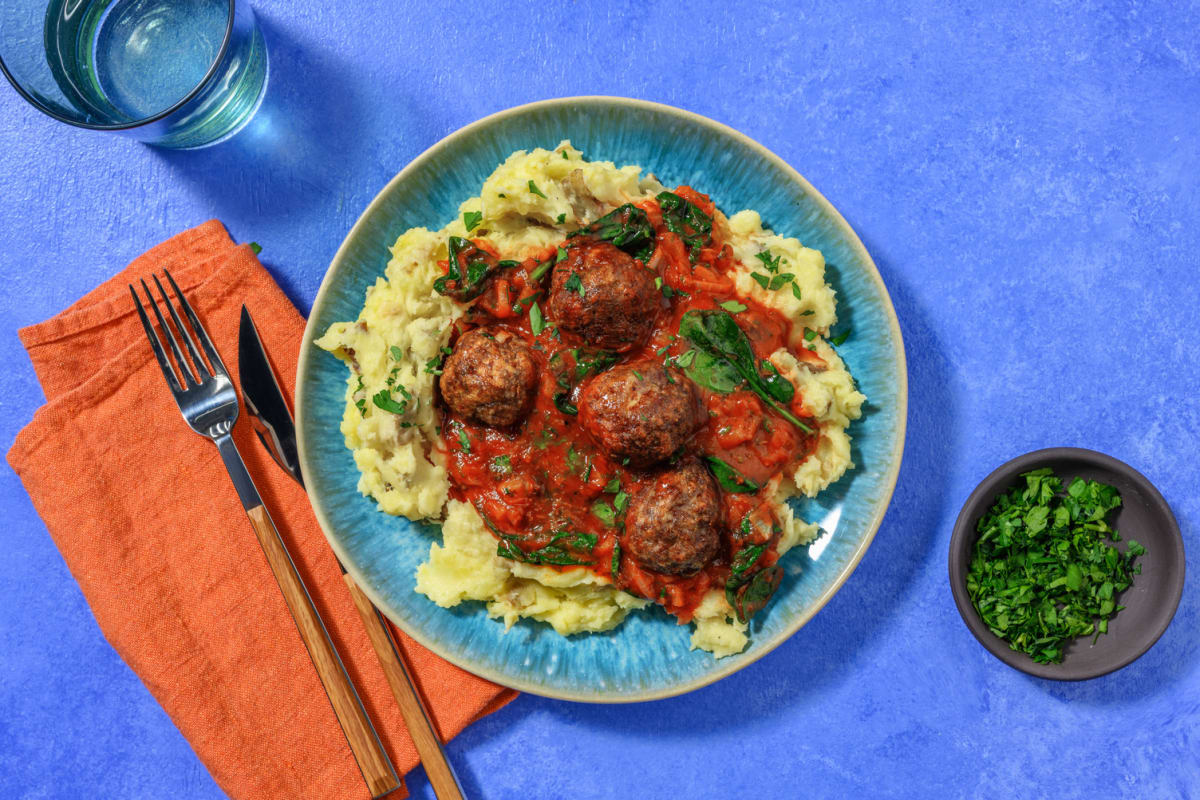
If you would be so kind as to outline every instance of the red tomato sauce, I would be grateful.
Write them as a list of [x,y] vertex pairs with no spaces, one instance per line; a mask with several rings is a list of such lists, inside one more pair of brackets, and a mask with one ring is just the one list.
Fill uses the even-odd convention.
[[[722,545],[716,558],[695,575],[683,577],[652,572],[618,551],[628,500],[652,481],[651,476],[613,461],[597,447],[570,412],[580,386],[565,392],[559,377],[576,375],[578,347],[548,323],[535,334],[532,318],[545,308],[545,275],[559,250],[553,247],[497,274],[457,324],[455,336],[483,324],[506,329],[530,343],[540,375],[531,413],[514,429],[496,429],[459,416],[440,402],[442,440],[454,498],[474,504],[498,540],[498,554],[560,569],[584,567],[611,580],[620,588],[660,604],[683,623],[688,621],[708,590],[725,588],[738,551],[761,545],[752,567],[765,569],[776,563],[780,528],[767,502],[784,471],[812,455],[819,436],[816,422],[803,410],[798,390],[789,410],[807,423],[814,433],[801,431],[745,387],[724,395],[700,388],[709,419],[689,444],[692,452],[721,459],[760,487],[755,492],[735,493],[720,489]],[[619,356],[615,363],[659,362],[682,356],[692,347],[677,336],[681,317],[692,309],[715,309],[730,301],[745,308],[733,314],[760,362],[792,341],[792,325],[782,314],[736,292],[731,273],[736,265],[731,248],[714,234],[693,263],[683,239],[666,229],[658,201],[638,202],[656,229],[655,249],[644,265],[662,278],[663,298],[646,345]],[[711,216],[715,209],[708,197],[684,186],[674,192]],[[476,238],[473,245],[499,258],[504,258],[485,238]],[[806,351],[796,357],[819,361],[817,354]]]

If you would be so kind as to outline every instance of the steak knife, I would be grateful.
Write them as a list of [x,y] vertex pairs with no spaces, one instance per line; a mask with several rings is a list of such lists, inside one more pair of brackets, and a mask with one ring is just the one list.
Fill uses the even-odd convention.
[[[437,798],[441,800],[463,800],[463,789],[449,763],[409,668],[381,612],[376,608],[338,559],[338,565],[361,618]],[[304,481],[299,462],[294,422],[288,404],[248,309],[243,305],[240,319],[238,356],[241,384],[248,414],[252,420],[256,434],[275,462],[303,487]]]

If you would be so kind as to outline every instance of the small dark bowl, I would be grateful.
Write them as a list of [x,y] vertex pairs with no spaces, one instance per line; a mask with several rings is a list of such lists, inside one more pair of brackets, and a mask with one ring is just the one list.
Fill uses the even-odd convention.
[[[1185,575],[1185,555],[1180,527],[1164,498],[1144,476],[1123,462],[1092,450],[1063,447],[1030,452],[1004,464],[985,478],[966,500],[954,527],[949,553],[949,573],[952,592],[959,611],[968,628],[987,650],[1009,666],[1038,677],[1059,680],[1084,680],[1113,672],[1135,661],[1157,641],[1172,620],[1181,598]],[[1137,560],[1142,569],[1129,588],[1117,596],[1118,603],[1127,606],[1109,621],[1108,634],[1101,634],[1093,646],[1091,636],[1081,636],[1065,647],[1063,661],[1058,664],[1040,664],[1012,648],[985,626],[972,603],[965,584],[977,534],[975,526],[1001,493],[1017,485],[1020,474],[1049,466],[1066,486],[1076,476],[1116,486],[1123,500],[1112,525],[1122,537],[1118,547],[1123,553],[1130,538],[1142,544],[1148,551]]]

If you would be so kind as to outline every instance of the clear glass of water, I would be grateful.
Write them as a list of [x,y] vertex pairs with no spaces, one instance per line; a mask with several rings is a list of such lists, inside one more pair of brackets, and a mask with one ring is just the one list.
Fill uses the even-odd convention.
[[239,0],[0,0],[0,67],[14,87],[33,105],[58,120],[85,128],[118,132],[145,142],[170,148],[194,148],[213,144],[234,135],[254,114],[265,91],[268,70],[266,47],[250,6]]

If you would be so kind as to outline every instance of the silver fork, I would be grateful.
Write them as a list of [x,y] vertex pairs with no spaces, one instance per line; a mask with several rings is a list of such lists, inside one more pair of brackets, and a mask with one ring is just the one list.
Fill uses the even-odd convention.
[[[216,445],[319,676],[358,765],[374,798],[398,788],[399,779],[388,757],[303,582],[235,446],[231,433],[238,416],[237,392],[212,341],[169,272],[163,271],[190,326],[185,325],[156,274],[153,279],[174,327],[169,325],[145,280],[139,281],[174,359],[174,366],[132,283],[129,288],[156,359],[185,421],[193,431],[209,438]],[[191,359],[185,359],[178,339]],[[200,355],[201,348],[209,363]]]

